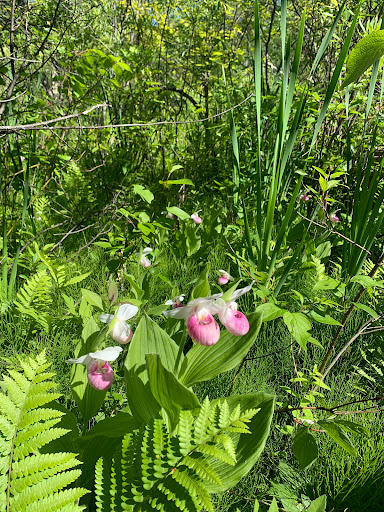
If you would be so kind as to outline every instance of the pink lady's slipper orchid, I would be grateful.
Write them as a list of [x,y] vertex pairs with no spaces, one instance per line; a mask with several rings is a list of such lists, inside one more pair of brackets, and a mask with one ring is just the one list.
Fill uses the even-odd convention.
[[197,224],[201,224],[202,223],[202,219],[201,218],[198,214],[198,213],[203,210],[199,210],[198,212],[194,213],[190,216],[193,221]]
[[335,214],[337,213],[332,213],[331,215],[330,213],[329,220],[334,224],[335,224],[339,222],[339,217]]
[[300,201],[305,203],[309,201],[310,199],[310,197],[305,193],[304,193],[300,195],[299,198]]
[[125,344],[131,341],[133,335],[132,331],[126,321],[136,315],[138,311],[138,307],[131,304],[123,304],[118,310],[115,315],[109,314],[103,314],[99,315],[99,319],[104,323],[111,323],[115,318],[115,323],[113,327],[109,333],[113,339],[121,344]]
[[87,369],[87,376],[89,384],[95,389],[102,391],[107,390],[112,385],[114,378],[114,374],[109,362],[117,359],[122,349],[119,345],[112,347],[108,347],[103,350],[87,354],[75,359],[70,359],[66,361],[68,363],[85,365]]
[[234,291],[230,300],[226,302],[222,299],[217,300],[217,304],[222,306],[219,310],[218,315],[221,322],[232,335],[239,336],[245,335],[249,330],[249,324],[248,320],[244,314],[237,310],[237,306],[236,299],[251,290],[254,282],[253,280],[252,283],[244,288]]
[[172,305],[173,309],[183,307],[183,305],[182,303],[185,297],[185,295],[183,294],[173,298],[172,300],[167,300],[165,303],[165,305]]
[[151,267],[151,261],[146,257],[147,255],[148,254],[154,250],[149,247],[145,247],[147,248],[143,249],[140,261],[140,265],[147,269],[150,265]]
[[218,279],[218,284],[223,285],[227,284],[229,280],[233,281],[233,277],[230,274],[223,270],[219,270],[220,274],[221,274],[219,278]]
[[164,315],[179,319],[185,318],[188,332],[193,341],[202,345],[209,346],[216,344],[220,337],[220,328],[213,316],[218,313],[221,307],[216,304],[215,300],[223,294],[217,294],[212,296],[195,299],[189,302],[186,306],[164,312]]

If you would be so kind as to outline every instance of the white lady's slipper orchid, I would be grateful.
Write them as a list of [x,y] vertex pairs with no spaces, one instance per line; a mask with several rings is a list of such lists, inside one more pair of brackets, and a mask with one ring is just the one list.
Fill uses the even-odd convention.
[[198,213],[203,210],[197,210],[199,211],[194,213],[190,216],[191,218],[196,224],[200,224],[202,223],[202,219],[201,218],[198,214]]
[[220,339],[220,329],[216,321],[212,316],[216,314],[220,311],[221,307],[216,304],[216,300],[222,295],[221,293],[208,297],[197,298],[191,301],[185,306],[174,309],[164,312],[164,315],[179,319],[185,319],[188,332],[193,341],[202,345],[209,346],[214,345]]
[[151,267],[151,261],[146,257],[147,255],[148,254],[154,250],[149,247],[145,247],[147,248],[143,249],[140,261],[140,265],[147,269],[150,265]]
[[75,364],[82,364],[86,366],[87,370],[87,376],[89,384],[95,389],[101,391],[106,390],[111,386],[114,379],[114,374],[109,362],[117,359],[122,349],[120,346],[108,347],[102,350],[84,355],[76,359],[70,359],[65,362]]
[[133,334],[129,324],[126,323],[126,320],[130,319],[136,315],[138,311],[138,307],[131,304],[122,304],[115,315],[109,314],[103,314],[99,315],[99,319],[104,323],[111,323],[116,316],[115,324],[109,334],[113,339],[121,344],[125,344],[131,341]]
[[165,303],[165,305],[172,305],[173,309],[175,309],[183,306],[182,302],[184,301],[185,295],[183,294],[180,295],[175,297],[171,300],[167,300]]
[[219,270],[220,274],[220,276],[218,279],[218,284],[223,285],[227,284],[229,280],[233,281],[233,277],[230,274],[223,270]]
[[234,291],[231,298],[227,301],[221,299],[217,300],[217,304],[221,306],[218,313],[219,318],[221,322],[232,335],[239,336],[245,335],[249,330],[249,322],[245,315],[238,310],[236,300],[241,296],[250,291],[254,283],[252,280],[252,283],[246,287]]

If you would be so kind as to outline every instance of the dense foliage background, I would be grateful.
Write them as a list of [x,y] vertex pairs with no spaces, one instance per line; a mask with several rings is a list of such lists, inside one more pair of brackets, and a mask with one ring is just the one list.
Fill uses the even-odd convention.
[[[384,495],[382,394],[384,363],[381,320],[383,277],[383,79],[379,60],[348,87],[343,86],[346,56],[360,39],[382,28],[384,5],[381,1],[260,0],[256,9],[253,1],[41,0],[0,0],[0,183],[2,226],[0,350],[0,371],[15,363],[17,354],[39,354],[44,347],[57,375],[62,405],[74,408],[66,359],[71,358],[86,319],[103,310],[83,290],[94,292],[111,307],[114,302],[107,294],[112,282],[117,283],[119,300],[135,303],[167,330],[160,305],[183,292],[187,297],[208,264],[212,294],[224,290],[216,282],[222,268],[238,279],[257,281],[252,292],[239,300],[243,312],[264,314],[259,338],[240,366],[196,387],[198,398],[263,391],[276,395],[278,403],[266,449],[252,471],[235,488],[215,497],[218,511],[253,510],[256,498],[267,508],[275,496],[282,511],[307,510],[314,498],[327,494],[327,510],[370,511],[381,509]],[[297,428],[313,425],[312,406],[332,418],[339,405],[362,429],[349,425],[351,440],[343,444],[323,426],[312,429],[321,454],[306,465],[290,447]],[[123,364],[119,364],[114,385],[97,416],[89,421],[85,429],[126,407]],[[142,249],[152,247],[150,268],[139,266]],[[198,211],[203,223],[198,225],[189,217]]]

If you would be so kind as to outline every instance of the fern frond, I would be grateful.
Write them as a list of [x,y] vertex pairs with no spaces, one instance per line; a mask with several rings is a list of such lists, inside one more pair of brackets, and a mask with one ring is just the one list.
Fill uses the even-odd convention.
[[167,512],[182,510],[190,512],[197,512],[203,509],[213,512],[213,507],[207,488],[207,483],[221,487],[221,481],[212,464],[216,459],[232,466],[236,463],[236,447],[231,430],[249,432],[246,424],[258,410],[241,411],[240,406],[230,410],[229,403],[225,400],[211,404],[206,397],[197,417],[194,417],[190,410],[180,412],[178,425],[172,434],[167,428],[164,419],[158,419],[125,437],[122,446],[111,461],[107,459],[100,459],[96,466],[96,479],[97,511],[124,510],[134,512],[156,510]]
[[87,490],[80,488],[62,490],[80,477],[81,471],[73,468],[81,464],[72,453],[39,454],[39,449],[63,435],[69,430],[55,427],[64,413],[56,410],[42,407],[61,395],[50,391],[57,386],[50,380],[52,374],[44,371],[49,367],[44,352],[34,359],[20,359],[20,366],[24,369],[24,373],[9,369],[9,376],[4,377],[3,386],[4,392],[0,392],[0,410],[4,413],[0,420],[0,483],[0,510],[6,512],[34,512],[64,510],[75,511],[84,509],[74,504],[74,501],[85,494]]

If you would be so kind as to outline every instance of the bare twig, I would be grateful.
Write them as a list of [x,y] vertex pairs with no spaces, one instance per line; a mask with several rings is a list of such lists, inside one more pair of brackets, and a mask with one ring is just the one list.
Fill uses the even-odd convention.
[[[115,128],[143,127],[169,125],[179,125],[192,124],[204,122],[217,118],[237,108],[254,96],[254,92],[240,103],[226,110],[214,115],[201,119],[181,121],[163,121],[143,123],[129,123],[104,125],[84,126],[53,126],[52,129],[57,130],[98,130]],[[58,118],[47,121],[25,125],[5,126],[0,126],[0,133],[3,132],[10,133],[22,131],[29,131],[45,129],[45,126],[62,120],[81,116],[87,114],[96,108],[105,107],[106,104],[99,104],[84,112]]]

